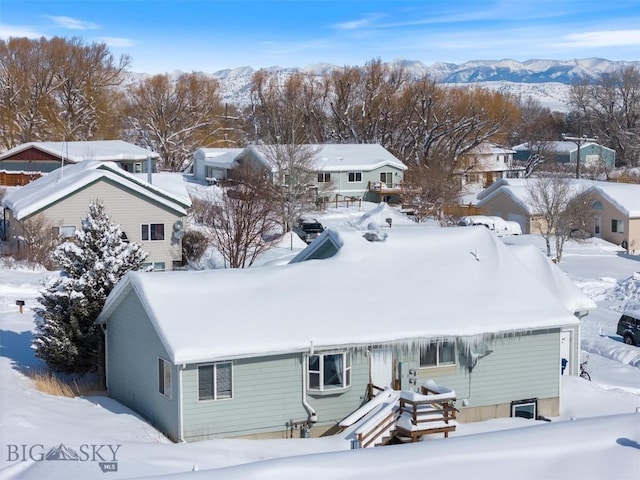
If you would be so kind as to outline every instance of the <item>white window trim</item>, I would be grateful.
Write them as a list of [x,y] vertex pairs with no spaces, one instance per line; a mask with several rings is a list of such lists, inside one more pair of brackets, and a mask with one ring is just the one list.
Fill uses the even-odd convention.
[[[533,416],[530,420],[536,420],[538,415],[538,410],[537,399],[526,399],[528,400],[515,401],[511,403],[511,417],[516,418],[515,412],[516,413],[517,408],[525,407],[533,405],[534,409],[533,410]],[[520,418],[526,418],[524,417],[517,417]]]
[[[141,241],[148,242],[158,242],[165,241],[166,237],[167,237],[166,232],[165,224],[163,223],[157,222],[159,223],[146,223],[140,224],[140,235]],[[163,225],[163,239],[161,240],[155,240],[151,238],[151,226],[154,225]],[[147,225],[148,233],[148,237],[150,237],[146,240],[143,239],[143,227]]]
[[[196,370],[196,389],[197,403],[203,403],[218,402],[230,400],[233,400],[234,396],[235,387],[234,380],[234,366],[232,361],[228,361],[226,362],[217,362],[197,365]],[[212,399],[207,399],[201,400],[199,397],[199,377],[200,379],[199,370],[200,367],[207,367],[212,365],[214,378],[213,379],[213,386],[214,390]],[[224,365],[228,364],[231,366],[231,395],[228,397],[218,398],[217,383],[217,365]]]
[[[428,343],[430,344],[436,345],[436,365],[422,365],[420,362],[421,352],[419,352],[419,356],[418,360],[419,364],[419,369],[425,369],[442,368],[451,367],[456,365],[456,347],[455,342],[449,341],[434,342],[436,341]],[[441,363],[440,360],[440,353],[439,344],[449,343],[453,349],[453,362]],[[425,347],[427,346],[425,343]]]
[[[157,367],[160,368],[160,361],[162,361],[163,369],[163,391],[160,391],[160,384],[158,383],[158,389],[157,387],[158,394],[165,398],[170,399],[172,398],[172,385],[173,381],[172,374],[172,367],[169,361],[162,357],[158,357]],[[169,388],[167,389],[166,378],[167,370],[169,375]],[[160,372],[158,369],[158,381]]]
[[[333,393],[345,391],[351,388],[352,380],[352,361],[350,353],[345,351],[340,352],[325,352],[307,356],[306,359],[307,391],[313,393]],[[324,377],[324,356],[342,355],[343,359],[343,373],[343,386],[335,388],[325,388],[323,379]],[[319,371],[311,371],[309,368],[309,358],[319,356]],[[319,388],[311,388],[310,376],[312,372],[319,375]]]
[[616,224],[616,228],[615,231],[612,227],[612,233],[621,233],[619,234],[625,233],[625,224],[623,220],[616,219],[612,219],[612,225],[615,220]]

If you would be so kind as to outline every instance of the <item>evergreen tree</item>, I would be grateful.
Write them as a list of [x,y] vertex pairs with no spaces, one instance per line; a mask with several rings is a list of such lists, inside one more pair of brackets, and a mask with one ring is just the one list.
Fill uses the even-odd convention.
[[53,259],[59,266],[62,274],[46,286],[38,299],[43,308],[36,309],[36,330],[33,346],[36,356],[44,360],[51,369],[57,372],[80,375],[97,370],[100,375],[103,362],[102,332],[94,323],[104,304],[108,295],[122,277],[130,270],[139,270],[148,255],[138,243],[130,243],[123,239],[123,234],[119,225],[114,225],[106,214],[104,204],[100,201],[94,201],[89,206],[87,218],[83,220],[82,229],[76,231],[74,241],[61,244],[53,253]]

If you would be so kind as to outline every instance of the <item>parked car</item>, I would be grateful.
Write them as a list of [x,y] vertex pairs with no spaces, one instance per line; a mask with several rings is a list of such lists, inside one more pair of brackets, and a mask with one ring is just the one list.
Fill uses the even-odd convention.
[[321,234],[325,230],[321,223],[314,219],[303,218],[298,220],[295,225],[293,230],[301,239],[307,243],[310,243]]
[[620,318],[617,327],[617,334],[622,336],[624,343],[631,345],[640,346],[640,321],[638,318],[640,315],[635,315],[628,313],[624,313]]

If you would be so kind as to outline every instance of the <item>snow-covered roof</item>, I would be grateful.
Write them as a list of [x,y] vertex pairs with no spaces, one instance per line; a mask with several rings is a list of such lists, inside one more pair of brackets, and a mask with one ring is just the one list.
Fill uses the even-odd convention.
[[524,263],[532,274],[547,288],[557,296],[570,312],[582,312],[594,310],[598,307],[594,301],[590,298],[559,268],[536,246],[529,244],[518,244],[514,245],[508,245],[509,249]]
[[640,184],[610,182],[594,181],[592,187],[586,193],[598,192],[629,218],[636,218],[640,217]]
[[33,147],[50,154],[59,157],[64,158],[72,163],[76,163],[89,160],[106,161],[143,161],[150,157],[154,159],[160,158],[159,154],[149,150],[121,140],[101,140],[99,141],[42,142],[29,142],[15,147],[7,151],[0,155],[0,159],[7,158]]
[[54,202],[63,198],[101,179],[107,179],[137,193],[182,215],[186,215],[186,209],[192,204],[187,194],[177,196],[155,185],[151,184],[124,170],[114,163],[93,160],[74,164],[70,164],[56,170],[6,195],[1,204],[11,210],[15,219],[20,220],[41,210]]
[[194,158],[202,158],[204,161],[204,165],[209,166],[229,169],[234,167],[234,162],[239,153],[244,149],[240,148],[204,148],[204,147],[196,150],[193,154]]
[[110,294],[97,322],[106,322],[123,298],[132,290],[137,295],[173,362],[190,363],[380,343],[392,343],[427,338],[509,333],[578,324],[577,320],[550,290],[543,286],[495,235],[483,228],[390,228],[385,242],[367,242],[360,231],[340,232],[344,245],[334,257],[285,265],[236,269],[178,272],[130,272]]
[[[318,152],[315,156],[315,166],[318,171],[368,171],[385,166],[392,166],[401,170],[407,170],[407,166],[400,160],[379,144],[309,144],[308,148]],[[270,161],[265,157],[264,152],[272,150],[276,147],[272,145],[261,146],[257,145],[252,145],[246,148],[254,152],[266,165]]]
[[[571,187],[575,194],[582,193],[599,193],[630,218],[640,217],[640,184],[633,184],[587,180],[585,179],[569,179]],[[511,198],[518,205],[531,215],[537,214],[530,202],[529,187],[534,182],[536,178],[520,179],[512,179],[502,178],[477,194],[477,204],[480,208],[496,196],[503,193]]]

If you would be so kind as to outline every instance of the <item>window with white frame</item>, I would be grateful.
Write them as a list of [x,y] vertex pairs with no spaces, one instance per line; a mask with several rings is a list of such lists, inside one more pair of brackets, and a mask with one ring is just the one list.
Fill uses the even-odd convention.
[[198,401],[204,401],[226,399],[232,398],[232,362],[218,363],[198,366]]
[[143,262],[142,265],[142,270],[147,271],[165,271],[166,266],[165,262]]
[[420,346],[420,368],[446,366],[455,364],[455,344],[450,341],[439,341],[437,342],[431,342]]
[[159,357],[158,360],[158,387],[159,393],[168,398],[171,398],[171,364],[167,361]]
[[611,219],[611,229],[612,233],[624,233],[624,221],[615,219]]
[[144,241],[157,241],[164,240],[164,224],[159,223],[157,224],[141,224],[141,239]]
[[318,172],[318,176],[317,179],[318,183],[330,183],[331,181],[331,176],[330,172]]
[[515,401],[511,403],[511,417],[517,417],[529,419],[537,419],[537,399],[529,399],[523,400]]
[[362,172],[348,172],[348,181],[349,183],[353,183],[362,182]]
[[66,225],[68,226],[52,227],[52,231],[53,235],[57,237],[68,238],[73,238],[75,235],[76,227],[72,225]]
[[351,385],[351,359],[349,353],[339,353],[314,355],[308,356],[308,390],[324,391],[347,388]]
[[142,173],[142,164],[143,163],[138,162],[134,163],[134,173]]

